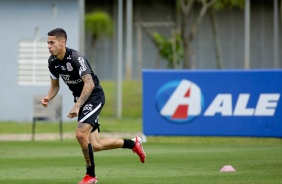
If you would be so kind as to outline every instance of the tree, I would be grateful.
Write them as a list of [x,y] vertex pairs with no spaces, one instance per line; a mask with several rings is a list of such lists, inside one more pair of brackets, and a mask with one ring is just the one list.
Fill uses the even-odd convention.
[[220,36],[218,27],[218,23],[217,19],[216,14],[217,11],[226,10],[226,9],[229,10],[238,7],[242,9],[243,7],[244,9],[245,0],[217,0],[214,4],[208,11],[212,26],[213,38],[214,36],[215,43],[216,61],[216,65],[218,69],[222,69],[223,67],[223,65],[221,53]]
[[160,56],[168,61],[168,68],[177,68],[183,58],[183,52],[182,41],[179,33],[174,32],[171,38],[167,38],[163,36],[156,32],[153,35],[153,37],[155,44],[158,49]]
[[[153,36],[151,32],[145,27],[144,26],[144,31],[157,48],[160,55],[168,61],[169,66],[171,66],[171,59],[173,55],[170,55],[177,53],[181,50],[182,53],[178,59],[183,59],[183,68],[187,68],[186,69],[196,67],[191,62],[191,60],[193,53],[191,46],[190,46],[195,37],[201,22],[207,11],[217,0],[177,0],[177,7],[180,17],[180,23],[179,27],[180,33],[179,37],[181,38],[179,43],[181,43],[182,44],[178,47],[179,51],[173,52],[173,50],[166,49],[171,46],[168,46],[169,39],[173,39],[177,40],[175,34],[172,38],[168,38],[165,42],[164,38]],[[191,25],[192,25],[190,29],[188,31],[188,23],[187,19],[196,3],[200,3],[201,7],[195,20]],[[172,45],[171,48],[173,49]]]
[[[187,68],[185,69],[196,67],[192,65],[191,60],[192,50],[190,46],[195,37],[198,30],[200,24],[207,11],[217,0],[178,0],[177,3],[177,7],[180,13],[180,31],[183,45],[184,55],[183,68]],[[200,11],[199,11],[194,23],[190,24],[192,25],[190,30],[188,30],[188,25],[187,19],[190,13],[196,2],[199,2],[201,5]]]
[[[95,49],[96,44],[98,40],[99,39],[105,36],[111,36],[113,33],[113,22],[111,17],[105,12],[101,11],[96,11],[98,12],[93,12],[86,14],[85,19],[85,29],[90,35],[91,33],[91,43],[92,49]],[[91,58],[94,59],[94,51],[92,51]]]
[[[180,62],[183,58],[183,51],[181,41],[182,43],[181,38],[177,32],[176,34],[175,28],[169,28],[169,30],[172,34],[172,38],[167,38],[164,36],[155,31],[150,31],[150,29],[146,26],[142,26],[142,29],[144,32],[148,37],[152,43],[153,43],[157,50],[156,56],[157,56],[156,60],[156,64],[159,68],[160,56],[168,62],[167,65],[170,68],[177,68]],[[138,21],[141,22],[143,21]]]

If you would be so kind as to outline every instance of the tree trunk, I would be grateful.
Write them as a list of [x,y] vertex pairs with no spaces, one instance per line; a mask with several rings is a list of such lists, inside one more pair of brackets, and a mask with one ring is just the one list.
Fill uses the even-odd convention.
[[220,38],[218,32],[219,32],[217,19],[216,16],[214,9],[209,9],[209,11],[208,11],[211,22],[213,34],[214,39],[215,43],[216,62],[217,69],[222,69],[223,67],[222,57],[221,50]]
[[[192,65],[190,59],[191,59],[190,54],[190,44],[194,39],[197,32],[200,24],[206,12],[216,1],[217,0],[211,0],[206,2],[205,0],[202,0],[202,6],[200,11],[197,17],[188,34],[186,37],[187,17],[190,12],[193,5],[194,1],[187,1],[190,3],[186,4],[185,5],[185,1],[183,0],[181,2],[181,5],[182,7],[180,12],[181,18],[181,35],[183,42],[184,54],[184,58],[183,67],[187,69],[190,68],[191,68]],[[193,67],[197,66],[195,65],[197,64],[193,63]]]
[[280,16],[282,22],[282,0],[280,2]]
[[181,22],[180,26],[181,32],[181,36],[183,44],[184,57],[183,66],[184,69],[189,69],[190,64],[189,49],[190,49],[189,46],[189,40],[187,36],[186,37],[187,25],[187,21],[186,16],[187,18],[187,14],[182,8],[180,13],[181,17]]
[[181,37],[183,44],[184,57],[183,58],[183,68],[185,69],[189,69],[190,67],[190,46],[189,40],[187,34],[187,18],[189,14],[190,13],[195,1],[193,0],[192,0],[188,2],[184,0],[180,0],[181,7],[180,10],[180,23]]
[[[184,58],[183,64],[183,68],[185,69],[189,69],[190,67],[190,52],[189,41],[185,41],[185,38],[182,38],[183,41],[184,39],[183,44],[184,56],[183,60]],[[186,40],[188,40],[187,38]]]

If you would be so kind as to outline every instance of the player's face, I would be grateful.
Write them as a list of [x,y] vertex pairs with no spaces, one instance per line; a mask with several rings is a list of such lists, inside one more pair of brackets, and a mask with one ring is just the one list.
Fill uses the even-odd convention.
[[47,39],[48,47],[50,54],[55,55],[53,56],[58,56],[63,51],[65,47],[65,41],[62,39],[60,39],[55,36],[48,36],[48,41]]

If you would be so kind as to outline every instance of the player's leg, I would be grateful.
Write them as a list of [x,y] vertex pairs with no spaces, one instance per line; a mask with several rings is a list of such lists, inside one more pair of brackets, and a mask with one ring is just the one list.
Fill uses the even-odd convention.
[[[90,96],[84,104],[80,109],[78,117],[79,124],[77,130],[77,139],[82,143],[84,147],[82,148],[84,153],[87,167],[86,177],[85,175],[84,179],[79,183],[81,184],[85,184],[94,183],[98,182],[95,173],[94,151],[89,139],[90,135],[91,132],[96,129],[99,129],[99,125],[98,121],[99,117],[99,113],[100,113],[105,101],[103,93],[99,94]],[[84,130],[82,126],[82,128],[79,127],[83,125],[88,130]],[[87,153],[89,153],[89,158],[87,158]],[[88,133],[84,135],[84,131]],[[80,137],[82,137],[82,140],[80,140]],[[92,155],[90,153],[91,151]]]
[[139,137],[138,137],[131,139],[126,139],[106,138],[99,138],[99,129],[95,129],[95,131],[91,132],[89,139],[93,148],[94,152],[99,151],[106,150],[120,148],[130,149],[134,152],[137,153],[139,157],[141,162],[144,163],[146,158],[146,155],[144,149],[143,151],[142,143],[142,139]]
[[86,163],[86,175],[80,183],[79,181],[79,184],[92,183],[96,183],[97,181],[97,179],[95,173],[95,165],[94,161],[93,148],[89,140],[89,136],[92,129],[93,129],[92,125],[85,123],[79,122],[76,131],[76,136],[77,140],[81,147]]
[[[91,133],[89,138],[95,152],[105,150],[120,148],[126,148],[133,149],[135,145],[135,143],[131,140],[127,140],[112,138],[104,138],[100,139],[98,129],[97,129]],[[125,143],[125,142],[127,142],[126,146]]]

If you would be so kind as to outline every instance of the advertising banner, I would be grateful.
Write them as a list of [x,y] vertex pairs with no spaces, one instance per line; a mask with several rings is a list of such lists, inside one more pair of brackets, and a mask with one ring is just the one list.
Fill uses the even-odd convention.
[[199,136],[246,136],[269,137],[282,137],[282,108],[281,104],[282,82],[282,70],[193,70],[143,70],[142,74],[143,80],[143,133],[146,135],[167,135],[184,136],[188,135]]

